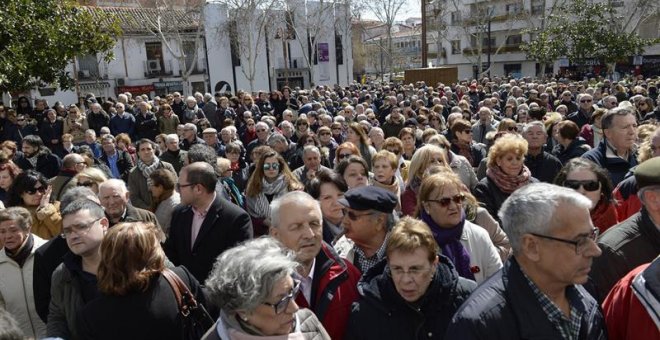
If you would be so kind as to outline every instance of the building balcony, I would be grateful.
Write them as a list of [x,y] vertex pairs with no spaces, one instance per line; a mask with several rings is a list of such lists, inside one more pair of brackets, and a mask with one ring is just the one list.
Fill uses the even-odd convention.
[[[500,47],[496,46],[491,46],[491,53],[495,53],[497,51],[498,53],[515,52],[521,52],[520,44],[511,44],[509,45],[505,45]],[[463,54],[469,55],[473,55],[481,53],[482,54],[488,54],[488,46],[484,46],[479,53],[479,47],[469,47],[463,49]]]

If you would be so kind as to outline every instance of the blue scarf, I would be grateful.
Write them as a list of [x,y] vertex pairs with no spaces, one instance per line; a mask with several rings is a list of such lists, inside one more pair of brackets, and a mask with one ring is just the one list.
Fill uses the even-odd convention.
[[462,219],[457,225],[451,228],[441,228],[432,218],[426,211],[422,210],[420,216],[422,220],[429,226],[436,241],[440,247],[443,255],[447,256],[452,261],[455,266],[457,271],[460,276],[474,281],[475,278],[470,268],[470,255],[460,241],[463,231],[466,218],[464,212],[462,212]]

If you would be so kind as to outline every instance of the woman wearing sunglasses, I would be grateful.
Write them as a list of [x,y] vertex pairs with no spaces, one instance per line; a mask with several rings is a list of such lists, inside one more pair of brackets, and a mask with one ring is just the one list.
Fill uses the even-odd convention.
[[437,243],[443,254],[451,260],[460,276],[481,283],[502,267],[502,262],[499,254],[486,230],[466,220],[465,202],[466,197],[462,190],[464,185],[457,176],[448,174],[437,174],[426,177],[422,182],[419,192],[417,209],[419,218],[429,226]]
[[592,222],[599,229],[601,234],[611,227],[619,222],[619,220],[612,193],[613,187],[611,180],[607,171],[591,161],[580,158],[576,158],[569,161],[560,171],[555,179],[555,184],[574,189],[591,200],[592,204],[590,211]]
[[364,158],[367,163],[368,169],[371,170],[372,166],[371,159],[376,153],[376,149],[372,146],[369,143],[367,134],[363,128],[359,123],[350,123],[347,128],[346,141],[352,143],[360,150],[360,154],[365,156]]
[[325,340],[331,338],[314,314],[309,309],[300,309],[295,302],[295,296],[301,291],[300,281],[294,280],[292,276],[299,265],[295,260],[294,254],[283,249],[277,241],[271,238],[259,238],[247,242],[224,252],[217,260],[211,273],[205,284],[209,293],[210,300],[221,309],[220,316],[214,325],[201,339],[206,340],[272,339],[308,339]]
[[298,190],[302,190],[303,186],[292,173],[283,157],[271,148],[260,156],[255,165],[255,170],[248,181],[245,193],[246,209],[252,219],[255,237],[268,234],[268,223],[267,219],[270,215],[270,203],[274,199],[283,195],[290,191]]
[[74,185],[80,187],[86,187],[92,190],[97,195],[99,191],[99,185],[104,182],[108,179],[107,175],[102,170],[95,168],[87,168],[73,177],[73,181]]
[[344,142],[337,147],[335,151],[334,164],[335,169],[341,161],[353,155],[361,157],[362,156],[359,150],[356,145],[350,142]]
[[62,220],[59,210],[59,202],[50,203],[50,197],[52,190],[48,183],[47,179],[39,172],[33,170],[29,170],[17,175],[11,188],[9,193],[8,206],[20,206],[25,208],[30,212],[32,219],[32,233],[42,238],[47,240],[57,236],[61,232]]
[[424,175],[425,170],[432,165],[436,165],[448,167],[446,152],[445,150],[435,145],[426,145],[418,150],[413,156],[408,169],[408,180],[401,196],[401,202],[402,214],[408,216],[414,216],[418,204],[418,194]]
[[416,219],[406,217],[399,221],[394,227],[385,245],[386,261],[381,261],[374,269],[367,272],[359,284],[360,297],[350,316],[346,339],[410,339],[414,338],[443,339],[452,316],[475,288],[475,283],[459,276],[450,260],[442,255],[431,231],[425,223]]

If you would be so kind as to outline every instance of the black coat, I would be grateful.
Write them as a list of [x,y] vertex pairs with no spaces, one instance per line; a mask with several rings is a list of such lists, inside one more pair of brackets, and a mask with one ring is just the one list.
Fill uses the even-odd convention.
[[47,179],[57,176],[61,167],[61,160],[57,155],[53,154],[48,151],[41,151],[37,157],[36,167],[33,167],[27,158],[23,155],[16,160],[16,165],[24,171],[32,169],[37,171],[44,175]]
[[561,162],[563,164],[567,164],[571,159],[581,157],[585,153],[590,150],[587,142],[581,138],[577,138],[570,143],[567,147],[563,147],[563,145],[559,144],[555,145],[552,152]]
[[555,177],[562,167],[562,164],[558,158],[543,150],[542,153],[536,156],[534,156],[527,154],[525,157],[525,164],[529,169],[533,177],[538,179],[540,182],[553,183]]
[[155,136],[159,133],[158,128],[157,120],[155,116],[152,112],[147,112],[146,117],[141,113],[136,115],[135,129],[135,133],[138,140],[143,138],[147,138],[151,140],[155,140]]
[[164,245],[164,249],[170,261],[176,265],[186,266],[199,282],[204,282],[212,268],[218,255],[230,248],[253,237],[253,230],[250,217],[244,210],[221,197],[217,196],[206,215],[191,251],[191,228],[193,217],[192,207],[180,205],[172,213],[171,225],[168,238]]
[[[60,118],[56,118],[55,122],[51,122],[47,119],[43,120],[39,128],[39,135],[46,146],[53,152],[58,151],[62,143],[61,139],[63,132],[63,120]],[[55,139],[59,141],[54,144],[50,142]]]
[[33,275],[33,289],[35,308],[37,313],[44,323],[47,323],[47,319],[49,311],[49,306],[51,298],[51,278],[54,271],[63,262],[63,257],[69,250],[66,240],[60,237],[55,237],[37,249],[34,254]]
[[[459,339],[463,340],[476,339],[508,340],[513,339],[563,339],[557,328],[549,320],[526,280],[515,258],[511,257],[505,264],[503,268],[477,288],[457,312],[447,330],[446,339]],[[597,303],[582,286],[575,285],[568,289],[574,292],[579,292],[583,297],[576,307],[584,312],[581,322],[579,339],[589,340],[594,339],[606,339],[606,334],[603,316]]]
[[[176,340],[183,339],[183,330],[178,315],[179,311],[173,290],[167,280],[160,274],[151,279],[150,285],[145,292],[136,292],[123,296],[113,296],[103,294],[98,298],[88,303],[78,314],[78,333],[81,339],[92,339],[96,340],[109,339],[169,339]],[[180,267],[172,269],[188,287],[198,303],[205,304],[205,299],[200,285],[185,267]]]
[[[477,183],[473,193],[480,205],[487,209],[489,214],[501,224],[502,223],[497,213],[498,213],[499,209],[503,203],[511,194],[503,192],[487,175]],[[532,178],[534,183],[539,181]]]
[[[130,171],[134,166],[130,155],[126,151],[122,151],[117,149],[116,151],[118,155],[117,158],[117,167],[120,174],[120,179],[126,182],[128,180],[128,176]],[[104,151],[100,158],[100,161],[107,165],[111,169],[107,154]]]
[[596,147],[587,152],[582,155],[582,158],[590,160],[607,170],[612,181],[613,186],[615,187],[623,180],[630,169],[638,164],[637,159],[637,152],[632,152],[630,153],[627,161],[620,158],[606,158],[606,141],[602,140]]
[[476,287],[475,282],[459,277],[450,260],[440,254],[440,261],[435,275],[425,294],[420,300],[420,304],[416,307],[407,302],[399,295],[389,274],[384,273],[387,261],[383,261],[368,271],[358,285],[359,299],[353,306],[345,339],[443,339],[448,325],[453,315]]
[[602,251],[602,255],[594,259],[590,276],[595,289],[595,297],[600,301],[604,300],[611,288],[630,271],[640,265],[651,262],[660,254],[660,232],[651,219],[644,206],[641,211],[622,222],[610,228],[599,237],[598,244]]

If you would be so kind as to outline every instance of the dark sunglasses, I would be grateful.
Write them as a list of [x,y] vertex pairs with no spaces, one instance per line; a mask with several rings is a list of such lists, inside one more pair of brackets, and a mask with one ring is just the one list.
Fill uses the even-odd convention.
[[331,135],[331,133],[327,132],[323,132],[318,135],[322,136],[327,135]]
[[80,182],[76,185],[80,187],[82,186],[83,187],[91,187],[96,183],[92,182]]
[[580,100],[581,103],[586,103],[591,102],[594,100]]
[[343,215],[346,216],[353,221],[355,221],[362,217],[373,214],[371,212],[363,214],[356,214],[355,212],[345,209],[343,209]]
[[441,207],[447,207],[452,202],[456,203],[457,205],[461,204],[465,201],[466,197],[464,194],[458,194],[452,197],[447,197],[439,199],[433,200],[426,200],[429,202],[434,202],[438,203]]
[[257,129],[256,132],[264,132],[267,130],[265,129]]
[[566,180],[563,184],[564,187],[567,187],[572,189],[577,190],[582,186],[586,191],[590,191],[590,192],[598,190],[600,187],[600,182],[597,180],[587,180],[583,181],[575,180]]
[[42,186],[42,187],[37,188],[33,188],[25,191],[25,193],[30,194],[28,195],[33,195],[37,193],[38,192],[42,194],[44,194],[45,193],[47,188]]
[[517,133],[518,129],[517,126],[511,126],[506,129],[509,131],[516,131]]
[[280,166],[281,165],[277,162],[273,162],[275,163],[264,163],[263,166],[263,170],[267,171],[272,169],[273,170],[279,170]]
[[263,304],[273,307],[276,314],[280,314],[284,312],[288,306],[292,299],[295,299],[300,290],[300,280],[294,280],[294,285],[289,294],[285,296],[277,302],[273,304],[273,303],[264,302]]
[[350,156],[354,154],[350,153],[341,153],[338,155],[338,159],[341,159],[339,160],[346,158],[350,157]]

